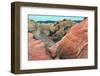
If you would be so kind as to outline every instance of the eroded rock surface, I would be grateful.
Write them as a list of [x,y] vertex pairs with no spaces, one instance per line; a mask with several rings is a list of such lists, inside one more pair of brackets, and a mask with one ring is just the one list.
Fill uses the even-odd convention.
[[61,49],[61,54],[60,58],[87,58],[87,53],[88,39],[88,34],[87,36],[88,32],[88,28],[87,30],[88,26],[88,19],[84,19],[83,21],[79,23],[74,25],[71,29],[62,39],[61,41],[60,39],[60,42],[59,47],[56,48],[61,48],[62,50]]
[[46,60],[51,59],[48,53],[44,47],[44,43],[40,40],[37,40],[33,39],[33,34],[31,33],[29,33],[29,43],[28,48],[29,46],[28,51],[29,49],[28,54],[29,57],[27,58],[30,60]]
[[62,39],[55,44],[48,49],[50,49],[50,53],[48,53],[47,49],[43,46],[45,46],[44,42],[40,41],[42,40],[37,40],[33,39],[32,35],[33,37],[32,33],[29,33],[29,53],[28,51],[29,55],[29,60],[45,60],[52,59],[56,58],[57,54],[57,48],[61,48],[60,54],[61,53],[59,57],[60,59],[64,59],[79,58],[87,58],[88,56],[88,28],[87,30],[88,26],[88,19],[84,19],[83,21],[72,26],[71,28]]

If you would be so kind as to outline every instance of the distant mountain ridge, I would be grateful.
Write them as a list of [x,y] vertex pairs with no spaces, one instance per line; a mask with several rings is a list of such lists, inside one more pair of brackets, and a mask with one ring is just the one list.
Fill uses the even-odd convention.
[[[54,23],[58,21],[46,20],[48,21],[37,21],[37,23]],[[71,20],[74,22],[78,23],[82,21],[83,20]]]
[[46,20],[48,21],[37,21],[37,23],[55,23],[57,21]]
[[73,22],[79,23],[83,20],[73,20]]

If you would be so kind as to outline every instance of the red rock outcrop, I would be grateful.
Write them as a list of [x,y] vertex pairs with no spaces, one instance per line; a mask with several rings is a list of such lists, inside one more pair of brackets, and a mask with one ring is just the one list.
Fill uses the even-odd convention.
[[76,24],[73,26],[72,27],[68,33],[61,39],[58,47],[56,48],[61,48],[61,56],[59,57],[64,58],[69,58],[67,59],[72,58],[87,58],[87,53],[88,49],[87,51],[88,47],[87,49],[88,43],[88,28],[87,30],[88,26],[88,19],[84,19],[83,21],[77,24]]
[[44,47],[44,43],[40,40],[37,40],[33,39],[33,34],[31,33],[29,33],[29,39],[28,52],[28,59],[31,60],[46,60],[51,59],[48,53]]

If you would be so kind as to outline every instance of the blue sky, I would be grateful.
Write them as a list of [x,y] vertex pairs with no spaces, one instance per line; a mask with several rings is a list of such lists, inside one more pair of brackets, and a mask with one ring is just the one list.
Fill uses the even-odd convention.
[[58,16],[46,15],[29,15],[28,18],[29,19],[37,21],[45,21],[49,20],[56,21],[64,19],[77,20],[83,20],[85,18],[81,16]]

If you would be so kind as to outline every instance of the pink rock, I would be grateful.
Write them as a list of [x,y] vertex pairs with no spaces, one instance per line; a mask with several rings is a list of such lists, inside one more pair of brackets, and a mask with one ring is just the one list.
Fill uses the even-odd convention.
[[75,26],[72,26],[71,30],[58,42],[56,44],[50,48],[52,53],[51,52],[52,56],[56,56],[56,54],[57,48],[61,48],[61,54],[60,58],[87,58],[88,57],[87,54],[88,56],[87,50],[88,52],[87,48],[88,44],[87,45],[88,41],[88,31],[87,33],[88,29],[87,31],[88,23],[88,19],[84,19],[83,21],[79,23],[74,25]]
[[33,36],[30,32],[29,35],[29,43],[28,48],[29,46],[28,51],[29,49],[28,54],[28,59],[31,60],[46,60],[51,59],[48,53],[44,47],[44,43],[40,40],[37,40],[33,39]]
[[[86,19],[81,22],[73,26],[72,27],[70,31],[68,31],[70,32],[66,34],[64,38],[62,38],[62,41],[61,39],[60,44],[58,48],[60,47],[62,49],[61,52],[61,58],[79,58],[78,56],[80,56],[80,58],[82,57],[86,58],[87,56],[87,48],[86,48],[88,44],[88,31],[87,33],[88,29],[87,31],[88,23],[88,19]],[[81,53],[85,52],[84,53],[84,54]],[[83,49],[84,48],[86,49]]]

